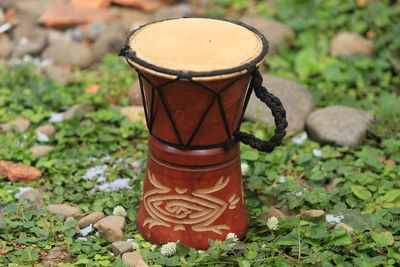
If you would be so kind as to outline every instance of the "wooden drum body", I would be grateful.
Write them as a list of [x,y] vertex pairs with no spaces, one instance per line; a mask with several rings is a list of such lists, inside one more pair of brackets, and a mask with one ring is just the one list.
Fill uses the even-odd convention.
[[234,233],[240,238],[244,236],[248,223],[244,202],[243,187],[240,165],[240,152],[236,137],[252,88],[253,77],[267,52],[267,42],[259,32],[249,26],[234,22],[203,18],[183,18],[169,20],[148,24],[130,33],[121,53],[136,70],[139,75],[147,124],[150,133],[148,159],[142,194],[142,198],[136,222],[138,230],[146,239],[156,244],[179,241],[186,245],[200,249],[209,248],[208,239],[225,240],[227,233]]

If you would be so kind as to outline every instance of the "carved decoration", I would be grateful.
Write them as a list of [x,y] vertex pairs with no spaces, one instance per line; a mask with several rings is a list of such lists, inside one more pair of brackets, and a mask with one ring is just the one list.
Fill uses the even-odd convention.
[[211,194],[226,187],[230,181],[230,177],[225,178],[221,177],[214,186],[207,188],[203,188],[193,191],[191,195],[182,195],[189,190],[186,188],[175,187],[176,194],[167,194],[173,190],[158,181],[153,173],[149,172],[148,175],[150,183],[156,188],[147,191],[143,196],[143,200],[144,206],[150,217],[146,218],[142,225],[151,228],[156,225],[160,226],[171,227],[171,223],[175,224],[173,231],[185,230],[185,225],[191,226],[192,230],[197,232],[208,231],[212,231],[218,234],[222,234],[222,230],[230,230],[229,226],[225,224],[216,225],[212,225],[215,220],[224,212],[226,208],[235,209],[240,199],[235,193],[229,198],[228,202],[212,195]]

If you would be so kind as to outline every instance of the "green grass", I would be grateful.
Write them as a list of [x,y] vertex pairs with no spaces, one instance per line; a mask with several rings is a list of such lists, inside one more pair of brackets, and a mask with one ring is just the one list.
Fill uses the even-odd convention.
[[[134,72],[116,56],[106,56],[100,70],[83,72],[67,86],[62,86],[39,75],[32,66],[24,65],[8,69],[0,66],[0,123],[9,121],[19,115],[29,118],[33,124],[27,132],[0,134],[0,158],[39,167],[43,172],[43,178],[28,186],[44,188],[45,203],[68,203],[79,206],[86,212],[103,210],[109,216],[115,206],[122,205],[129,212],[123,238],[134,238],[139,245],[138,249],[148,263],[161,266],[395,266],[400,260],[400,91],[399,58],[400,45],[399,30],[400,6],[394,1],[370,1],[366,7],[359,7],[352,1],[329,0],[325,1],[296,1],[282,0],[276,1],[276,8],[272,10],[263,8],[262,1],[243,1],[243,5],[238,7],[238,1],[218,1],[221,7],[241,12],[251,6],[256,7],[262,16],[279,19],[296,31],[296,37],[288,47],[282,47],[277,55],[269,56],[266,63],[268,73],[293,79],[311,91],[318,107],[340,104],[364,109],[374,114],[377,119],[370,127],[364,144],[356,148],[341,148],[318,144],[308,139],[302,144],[294,143],[291,136],[271,154],[259,153],[242,145],[242,161],[250,166],[244,177],[247,192],[245,197],[251,224],[245,239],[239,245],[229,246],[231,241],[213,242],[206,255],[179,245],[178,254],[169,258],[161,255],[159,246],[152,252],[150,244],[139,236],[134,223],[139,203],[143,169],[136,171],[126,167],[125,163],[116,160],[123,158],[130,162],[138,160],[145,164],[147,130],[141,122],[132,123],[104,100],[124,94],[136,78]],[[59,266],[122,266],[121,259],[110,254],[110,243],[93,235],[86,241],[78,240],[73,231],[74,221],[65,225],[62,217],[49,215],[45,210],[24,210],[13,196],[23,184],[9,183],[5,177],[0,177],[0,199],[5,205],[0,222],[0,266],[32,266],[40,262],[40,253],[58,245],[66,245],[74,263],[64,263]],[[68,106],[90,101],[97,109],[80,121],[74,119],[57,123],[57,134],[47,143],[57,148],[47,157],[36,160],[28,149],[37,143],[34,128],[46,123],[52,112],[63,112]],[[333,58],[328,55],[329,40],[338,32],[349,31],[365,34],[369,29],[375,32],[376,53],[371,59],[361,55]],[[304,220],[298,215],[281,219],[277,231],[270,231],[265,220],[258,218],[269,206],[262,199],[273,199],[276,207],[286,206],[297,214],[307,209],[322,209],[335,216],[344,216],[344,222],[354,228],[353,234],[334,227],[333,223],[326,223],[325,216]],[[89,194],[95,183],[82,178],[90,167],[103,164],[116,165],[106,171],[108,182],[118,177],[139,178],[130,182],[133,189],[117,193],[99,191]],[[246,122],[242,127],[262,138],[270,137],[272,129]],[[100,84],[101,88],[97,95],[84,94],[84,88],[94,83]],[[313,149],[322,150],[322,157],[315,157]],[[127,97],[118,99],[120,105],[127,105]],[[109,155],[109,159],[99,160]]]

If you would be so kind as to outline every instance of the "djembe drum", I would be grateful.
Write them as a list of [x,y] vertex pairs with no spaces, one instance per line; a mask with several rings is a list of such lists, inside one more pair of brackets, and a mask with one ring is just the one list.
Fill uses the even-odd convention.
[[[240,153],[238,141],[242,141],[256,149],[269,152],[276,146],[281,144],[287,125],[285,111],[279,99],[270,94],[262,85],[262,78],[257,69],[262,62],[268,50],[268,43],[264,36],[255,29],[240,22],[205,18],[182,18],[166,20],[148,24],[130,33],[121,51],[130,65],[138,72],[146,120],[149,132],[149,148],[147,166],[143,185],[142,198],[136,221],[138,230],[149,241],[156,244],[167,242],[178,241],[191,247],[202,249],[209,247],[207,239],[224,240],[228,233],[234,233],[240,238],[245,234],[248,223],[244,202],[243,184],[241,174]],[[268,141],[262,141],[249,134],[239,131],[242,118],[252,90],[271,109],[276,125],[275,135]]]

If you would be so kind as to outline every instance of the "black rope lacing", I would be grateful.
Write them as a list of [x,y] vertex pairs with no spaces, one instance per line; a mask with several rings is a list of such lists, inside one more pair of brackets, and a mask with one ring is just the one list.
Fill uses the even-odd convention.
[[275,96],[268,92],[266,88],[262,86],[263,79],[259,71],[253,73],[251,85],[257,97],[270,108],[276,125],[275,134],[269,141],[264,141],[255,137],[254,135],[239,131],[235,131],[233,135],[237,140],[242,142],[248,145],[257,150],[265,152],[269,152],[273,151],[275,147],[281,145],[286,132],[285,128],[289,125],[286,119],[286,112],[279,98]]

